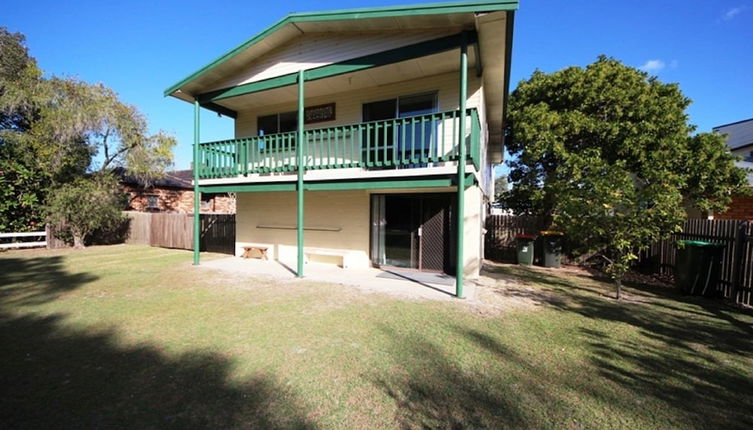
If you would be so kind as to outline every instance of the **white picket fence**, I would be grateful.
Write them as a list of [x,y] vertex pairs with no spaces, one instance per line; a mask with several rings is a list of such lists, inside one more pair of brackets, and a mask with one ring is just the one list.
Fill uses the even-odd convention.
[[47,247],[47,232],[43,231],[39,232],[10,233],[0,233],[0,239],[9,239],[13,240],[17,238],[39,238],[43,238],[46,240],[38,241],[25,242],[23,241],[13,241],[10,243],[0,243],[0,249],[26,248],[39,247]]

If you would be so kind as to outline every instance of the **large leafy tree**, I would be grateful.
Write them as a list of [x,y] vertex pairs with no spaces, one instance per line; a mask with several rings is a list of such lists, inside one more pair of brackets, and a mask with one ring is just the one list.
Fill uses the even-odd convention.
[[549,217],[556,228],[564,230],[578,252],[602,256],[607,262],[607,271],[615,281],[619,299],[621,279],[640,250],[678,230],[687,215],[684,205],[692,205],[704,210],[723,210],[730,203],[732,192],[744,192],[745,171],[734,166],[735,157],[728,152],[722,136],[705,132],[694,135],[685,110],[691,104],[676,84],[666,84],[639,70],[603,56],[587,67],[571,67],[549,74],[537,71],[527,80],[521,82],[510,98],[508,151],[512,154],[509,179],[513,187],[504,197],[505,204],[518,213],[538,214]]
[[86,240],[92,232],[98,229],[115,226],[123,220],[122,211],[124,194],[118,192],[116,179],[110,175],[98,175],[91,178],[82,177],[62,185],[52,193],[46,206],[48,220],[58,225],[62,224],[66,226],[75,248],[83,248]]
[[[0,195],[4,196],[0,208],[0,230],[22,230],[31,228],[42,219],[47,196],[58,191],[69,193],[71,185],[86,190],[87,186],[111,182],[105,177],[118,167],[127,168],[130,174],[142,178],[144,183],[161,175],[165,169],[172,164],[172,149],[176,143],[174,138],[161,132],[150,135],[146,119],[136,108],[120,101],[116,93],[102,84],[91,84],[72,78],[44,77],[33,58],[28,54],[23,35],[9,32],[0,26]],[[102,199],[102,204],[118,201],[114,199]],[[113,187],[98,187],[100,191],[104,189],[115,192]],[[104,223],[109,217],[95,217]],[[61,203],[57,202],[52,208],[61,209]],[[84,185],[87,180],[93,184]]]
[[145,179],[159,175],[172,163],[172,148],[175,144],[175,139],[161,132],[150,136],[145,118],[135,107],[121,102],[115,92],[101,84],[91,84],[73,79],[51,78],[46,83],[47,96],[41,106],[39,117],[28,134],[29,143],[41,154],[47,169],[65,178],[81,169],[92,172],[108,172],[117,167],[127,167],[131,174]]
[[23,35],[9,32],[0,26],[0,231],[23,231],[36,230],[43,221],[41,207],[50,183],[48,177],[35,168],[36,157],[18,141],[26,134],[37,117],[37,110],[35,106],[36,92],[41,75],[34,59],[30,57],[26,48]]

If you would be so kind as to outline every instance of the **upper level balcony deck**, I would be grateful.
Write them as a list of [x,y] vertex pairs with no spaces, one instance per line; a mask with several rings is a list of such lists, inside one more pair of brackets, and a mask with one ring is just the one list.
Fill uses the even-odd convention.
[[[305,129],[303,133],[303,170],[353,168],[365,171],[393,169],[425,168],[459,161],[460,121],[465,121],[466,163],[469,159],[478,170],[481,159],[481,127],[477,109],[471,108],[461,117],[459,110],[321,128]],[[199,180],[220,179],[237,179],[247,181],[256,175],[290,172],[298,171],[297,132],[290,132],[203,143],[199,143],[197,164]]]

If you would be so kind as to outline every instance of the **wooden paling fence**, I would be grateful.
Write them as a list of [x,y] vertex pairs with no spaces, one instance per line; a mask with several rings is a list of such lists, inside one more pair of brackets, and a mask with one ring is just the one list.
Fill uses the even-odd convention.
[[69,246],[65,241],[57,237],[56,232],[61,230],[64,226],[60,224],[56,225],[48,224],[45,226],[46,236],[46,245],[48,249],[52,249],[65,248]]
[[485,258],[500,261],[512,262],[516,261],[516,235],[523,234],[538,235],[541,230],[545,228],[546,225],[544,217],[534,216],[521,216],[489,215],[486,220],[485,251]]
[[235,255],[236,215],[213,214],[215,215],[201,215],[201,250],[204,251]]
[[187,249],[189,250],[193,249],[193,214],[169,213],[155,213],[151,215],[150,245],[167,248]]
[[130,244],[151,245],[151,221],[154,214],[141,212],[125,212],[125,214],[129,219],[129,232],[125,242]]
[[673,234],[669,239],[659,241],[639,254],[638,264],[642,269],[664,275],[672,275],[674,270],[676,258],[676,240],[699,240],[723,244],[724,248],[722,255],[721,269],[717,289],[724,298],[747,305],[753,305],[753,299],[751,292],[753,285],[753,247],[749,238],[752,233],[750,224],[744,221],[736,220],[720,220],[690,219],[685,222],[681,232]]
[[[126,243],[137,244],[146,244],[160,247],[193,250],[193,214],[177,213],[158,213],[126,212],[130,220],[130,230]],[[234,254],[235,250],[235,215],[217,214],[201,214],[200,224],[201,228],[200,249],[204,251]]]
[[[676,241],[681,239],[700,240],[724,244],[719,281],[717,287],[720,294],[725,298],[740,304],[753,305],[753,226],[748,222],[737,220],[718,220],[692,219],[685,222],[681,231],[664,240],[659,241],[640,253],[637,265],[641,270],[656,274],[673,275],[676,255]],[[536,234],[545,227],[544,217],[530,216],[515,216],[491,215],[487,217],[485,243],[485,257],[493,260],[514,262],[516,251],[515,237],[519,234]]]
[[737,251],[733,268],[733,287],[732,291],[734,300],[738,303],[743,303],[753,307],[753,226],[749,223],[740,223],[738,227],[738,234],[736,240],[736,247]]
[[[129,244],[136,244],[188,250],[193,250],[193,214],[179,213],[152,213],[129,211],[124,213],[128,219],[126,228],[118,243],[124,241]],[[235,250],[235,214],[200,214],[200,225],[201,232],[200,241],[200,250],[219,253],[234,254]],[[48,248],[60,248],[70,246],[65,242],[56,238],[54,232],[63,227],[52,228],[48,227]]]

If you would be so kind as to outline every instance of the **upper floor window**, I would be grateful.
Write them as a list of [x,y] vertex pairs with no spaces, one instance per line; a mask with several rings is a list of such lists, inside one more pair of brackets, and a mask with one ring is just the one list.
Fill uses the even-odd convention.
[[[286,112],[257,117],[257,135],[259,136],[279,133],[292,132],[297,130],[297,111]],[[304,124],[310,124],[333,121],[336,119],[336,104],[333,102],[324,104],[304,107]]]
[[396,98],[367,103],[363,104],[363,122],[406,117],[427,114],[437,112],[437,92],[431,92],[422,94],[402,96]]
[[268,135],[272,134],[296,131],[297,129],[297,114],[296,110],[291,112],[288,112],[257,117],[257,135]]

